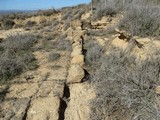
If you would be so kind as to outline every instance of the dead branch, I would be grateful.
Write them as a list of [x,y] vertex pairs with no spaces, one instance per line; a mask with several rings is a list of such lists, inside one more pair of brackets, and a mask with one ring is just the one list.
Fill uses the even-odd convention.
[[139,42],[135,39],[134,40],[133,36],[125,31],[120,31],[120,30],[116,28],[115,31],[120,35],[118,36],[120,40],[121,39],[128,41],[126,42],[131,42],[132,41],[138,48],[142,48],[145,46],[143,44]]

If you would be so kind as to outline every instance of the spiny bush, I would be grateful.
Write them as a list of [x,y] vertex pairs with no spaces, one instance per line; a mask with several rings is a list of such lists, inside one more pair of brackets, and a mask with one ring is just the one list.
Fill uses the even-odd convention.
[[[9,85],[3,85],[2,87],[1,85],[0,92],[0,102],[1,104],[4,99],[7,92],[9,88]],[[1,109],[1,108],[0,107],[0,109]]]
[[1,82],[5,82],[5,80],[7,80],[12,77],[20,73],[21,72],[23,67],[22,66],[19,62],[20,62],[17,56],[14,55],[14,56],[7,55],[5,52],[2,56],[1,54],[0,65],[0,74],[1,78],[0,76]]
[[8,19],[4,19],[2,23],[3,28],[9,30],[7,29],[11,29],[15,24],[16,23],[12,20]]
[[69,18],[72,13],[73,12],[69,11],[67,12],[62,14],[61,20],[67,20],[65,19]]
[[52,27],[55,27],[61,23],[57,20],[54,20],[52,23]]
[[81,17],[85,12],[85,10],[84,9],[80,9],[76,15],[75,14],[74,19],[81,19]]
[[50,51],[51,49],[55,49],[57,45],[57,43],[55,42],[50,41],[43,38],[40,40],[41,45],[36,47],[36,50],[41,50],[42,49],[46,51]]
[[126,7],[126,11],[124,12],[124,16],[121,21],[119,26],[120,28],[129,32],[133,35],[142,36],[142,37],[147,36],[159,36],[160,34],[160,7],[156,5],[148,4],[150,5],[145,5],[141,4],[139,5],[135,3],[133,3]]
[[26,51],[34,45],[37,41],[36,36],[29,34],[20,34],[14,35],[12,34],[5,40],[6,41],[1,44],[4,49],[7,50],[13,51],[16,52],[22,51]]
[[63,26],[63,30],[66,31],[70,26],[70,24],[71,20],[69,19],[67,19],[64,24]]
[[44,10],[39,10],[37,13],[37,15],[50,16],[55,14],[59,12],[57,11],[53,8],[54,9]]
[[105,56],[101,60],[102,65],[101,66],[92,77],[91,82],[96,92],[97,98],[91,102],[92,109],[91,114],[91,120],[103,120],[106,118],[110,118],[109,115],[113,119],[117,119],[121,120],[125,119],[134,120],[158,120],[160,117],[160,112],[159,103],[157,102],[158,98],[155,92],[156,85],[160,83],[159,75],[160,61],[160,56],[159,52],[149,57],[149,55],[146,60],[142,61],[138,61],[133,54],[125,54],[122,50],[112,47],[115,49],[110,49],[109,54]]
[[22,54],[24,55],[20,54],[20,55],[17,53],[7,53],[10,51],[7,51],[1,55],[0,64],[0,83],[4,83],[6,82],[13,77],[21,73],[26,70],[35,69],[37,66],[35,62],[35,60],[34,55],[30,52]]
[[123,8],[123,4],[122,0],[111,0],[113,1],[105,0],[100,0],[96,2],[96,0],[94,4],[96,5],[93,5],[97,8],[96,9],[94,16],[94,20],[95,18],[98,19],[99,19],[104,16],[111,16],[111,17],[115,15],[120,12]]
[[18,35],[12,35],[7,38],[4,42],[0,43],[1,48],[0,51],[0,82],[2,83],[6,82],[15,76],[21,73],[26,70],[31,69],[33,69],[37,67],[36,64],[36,59],[35,59],[33,54],[32,53],[32,47],[36,42],[36,37],[32,35],[28,34],[21,35],[17,34]]
[[65,38],[59,38],[58,44],[56,48],[58,49],[56,50],[63,51],[67,51],[71,52],[72,48],[71,46],[71,42]]
[[27,21],[25,25],[25,27],[32,27],[36,25],[37,23],[34,21]]
[[96,12],[94,18],[99,19],[103,17],[104,16],[109,16],[113,17],[111,16],[116,15],[116,11],[114,7],[112,6],[107,6],[109,7],[98,9]]
[[79,19],[82,15],[83,14],[85,13],[85,9],[76,7],[72,7],[74,8],[67,8],[62,10],[61,13],[62,15],[61,20],[72,20]]
[[86,57],[86,62],[89,64],[94,66],[95,68],[94,64],[95,65],[96,62],[97,64],[99,60],[103,54],[104,50],[102,46],[100,46],[96,40],[92,39],[93,40],[89,40],[86,44],[85,42],[85,46],[84,46],[86,50],[87,48]]

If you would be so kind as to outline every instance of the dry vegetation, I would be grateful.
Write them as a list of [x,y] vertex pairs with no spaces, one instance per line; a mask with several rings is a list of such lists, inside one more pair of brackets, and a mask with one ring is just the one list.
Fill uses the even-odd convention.
[[16,34],[18,35],[10,35],[4,42],[0,43],[0,49],[1,47],[0,54],[1,52],[0,57],[0,81],[1,83],[5,82],[10,79],[16,75],[17,75],[23,72],[24,70],[33,69],[36,67],[36,62],[33,54],[32,53],[32,46],[36,43],[37,39],[36,36],[30,35],[32,34],[26,34],[22,35]]
[[85,48],[87,52],[86,51],[86,56],[85,60],[86,64],[91,65],[95,65],[92,67],[95,67],[96,69],[97,65],[98,63],[99,65],[99,60],[102,56],[104,53],[104,48],[103,47],[99,45],[97,41],[93,39],[89,39],[88,41],[87,39],[84,47]]
[[122,13],[123,15],[118,26],[120,28],[129,32],[133,35],[142,36],[142,37],[149,36],[159,36],[160,28],[160,22],[159,24],[160,18],[160,10],[159,1],[157,0],[150,1],[144,0],[125,0],[127,1],[123,4],[122,4],[123,2],[119,0],[107,1],[107,5],[105,7],[104,4],[104,0],[100,0],[103,2],[98,2],[97,5],[97,10],[96,10],[94,15],[94,19],[99,19],[104,16],[114,16],[114,15]]
[[120,24],[120,28],[124,29],[124,30],[128,31],[133,35],[138,35],[143,37],[148,36],[157,36],[158,38],[160,31],[160,22],[159,24],[160,18],[160,6],[158,5],[146,3],[147,4],[141,4],[134,2],[136,3],[132,3],[126,7],[126,11],[122,20]]
[[[30,31],[27,33],[21,33],[19,34],[15,33],[11,33],[6,37],[8,38],[2,38],[2,40],[0,43],[0,83],[5,83],[10,80],[14,77],[24,72],[25,71],[34,69],[38,67],[36,61],[35,57],[33,54],[34,51],[39,50],[49,50],[53,49],[62,50],[68,50],[70,49],[70,45],[66,40],[63,45],[62,42],[65,38],[65,36],[61,36],[54,34],[50,33],[57,29],[56,27],[59,25],[59,21],[51,17],[59,13],[55,9],[51,9],[51,10],[42,11],[27,13],[20,13],[6,14],[0,15],[0,29],[5,31],[17,28],[24,29]],[[51,60],[55,59],[54,56],[55,58],[55,53],[50,55],[48,59]],[[51,40],[55,40],[57,39],[61,39],[53,43]],[[39,34],[39,30],[41,30],[40,32],[43,34]],[[56,58],[60,56],[56,54]]]
[[[159,48],[154,48],[155,53],[147,55],[145,60],[143,60],[136,55],[131,51],[136,47],[131,41],[125,50],[111,45],[112,41],[105,43],[106,49],[107,54],[101,55],[100,49],[102,46],[97,43],[93,50],[94,45],[90,46],[87,52],[86,57],[87,61],[94,61],[92,53],[94,53],[94,57],[98,59],[99,65],[99,69],[95,63],[92,63],[91,66],[97,67],[91,78],[91,83],[94,88],[96,92],[97,98],[91,102],[92,111],[90,118],[93,120],[102,120],[106,119],[113,120],[159,120],[160,118],[159,96],[155,93],[156,86],[158,86],[160,82],[159,79],[159,70],[160,66],[159,59],[160,59],[159,52]],[[100,19],[105,16],[109,16],[111,18],[119,14],[123,15],[115,26],[122,30],[127,31],[130,36],[133,36],[158,38],[160,34],[160,8],[159,1],[155,1],[135,0],[125,2],[125,4],[120,4],[123,2],[120,0],[107,1],[107,7],[104,6],[104,0],[97,3],[96,9],[94,12],[94,19]],[[101,32],[96,32],[89,35],[100,36],[107,36],[108,32],[103,32],[99,30]],[[91,42],[94,44],[94,41]]]
[[[71,43],[67,38],[66,34],[60,34],[61,26],[63,26],[63,29],[66,30],[70,27],[70,23],[71,21],[76,19],[80,19],[82,14],[84,14],[87,8],[89,7],[86,5],[77,5],[79,6],[72,7],[68,7],[57,10],[53,9],[47,10],[40,10],[36,12],[23,13],[18,13],[4,14],[0,15],[0,30],[8,31],[13,29],[23,29],[24,31],[28,31],[28,33],[24,33],[20,34],[11,33],[6,37],[8,38],[0,38],[1,39],[0,44],[0,78],[0,82],[3,83],[20,74],[27,70],[34,69],[36,66],[37,68],[35,56],[34,57],[33,52],[38,51],[48,51],[46,52],[53,51],[66,51],[71,52]],[[48,57],[49,62],[50,61],[57,60],[60,56],[59,54],[55,52],[51,52]],[[58,15],[61,15],[61,17],[57,19]]]
[[92,102],[92,109],[94,114],[91,115],[91,118],[95,120],[99,119],[103,119],[107,116],[105,115],[112,116],[112,119],[122,119],[123,117],[130,120],[131,119],[136,119],[136,120],[140,119],[144,120],[149,119],[158,120],[156,119],[160,118],[159,113],[159,108],[158,97],[155,92],[155,88],[159,83],[159,60],[160,56],[159,55],[159,51],[157,51],[158,53],[154,55],[150,56],[147,57],[146,60],[142,61],[141,60],[137,60],[137,57],[132,54],[126,54],[123,50],[119,49],[117,49],[111,46],[108,50],[111,53],[108,55],[106,55],[101,58],[101,65],[99,69],[97,69],[95,75],[92,76],[92,80],[91,82],[94,87],[95,87],[97,96],[97,99]]
[[[53,9],[44,11],[40,11],[33,13],[19,13],[0,16],[0,30],[9,30],[15,28],[23,28],[30,33],[11,35],[1,41],[0,42],[0,83],[4,83],[27,70],[32,70],[38,67],[37,62],[33,53],[35,51],[41,51],[48,52],[47,62],[53,62],[57,61],[63,57],[59,52],[72,52],[71,42],[67,37],[66,32],[70,26],[71,22],[75,20],[80,20],[83,24],[83,21],[90,21],[95,22],[100,21],[103,17],[107,17],[110,24],[116,18],[118,18],[118,22],[104,29],[87,29],[87,36],[84,40],[83,48],[85,51],[85,63],[88,68],[86,69],[91,76],[89,81],[96,93],[96,98],[90,102],[91,111],[90,118],[92,120],[160,120],[160,108],[159,97],[155,91],[156,87],[160,85],[160,49],[151,42],[146,44],[149,44],[150,50],[143,60],[138,54],[134,54],[133,49],[135,48],[141,51],[145,51],[144,47],[138,49],[136,45],[131,39],[125,41],[125,45],[128,42],[126,49],[122,49],[111,44],[114,35],[116,35],[115,28],[117,28],[124,31],[132,37],[146,37],[154,39],[159,39],[160,33],[160,4],[159,0],[135,0],[126,0],[123,5],[122,0],[107,0],[107,4],[104,6],[104,0],[98,0],[94,2],[95,7],[94,14],[86,20],[81,20],[82,16],[90,10],[90,7],[86,5],[80,5],[75,7],[65,8],[58,10]],[[107,38],[103,46],[97,41],[97,37]],[[50,67],[53,69],[61,69],[60,65]],[[4,97],[4,93],[0,92],[0,96]],[[54,16],[61,14],[58,19]],[[155,51],[154,54],[150,54],[150,51]],[[62,35],[59,31],[60,30],[64,32]],[[41,19],[36,20],[37,17]]]

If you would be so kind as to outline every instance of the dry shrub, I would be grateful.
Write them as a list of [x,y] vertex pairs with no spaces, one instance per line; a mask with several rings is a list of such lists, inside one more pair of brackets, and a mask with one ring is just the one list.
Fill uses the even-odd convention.
[[67,19],[64,24],[63,26],[63,30],[66,31],[70,26],[71,20],[69,19]]
[[89,40],[88,39],[87,44],[86,42],[84,48],[86,49],[86,53],[85,57],[87,57],[85,59],[87,64],[92,65],[94,67],[96,67],[96,62],[98,64],[100,59],[104,52],[104,51],[103,47],[99,45],[97,41],[93,39]]
[[43,16],[41,15],[46,16],[50,16],[55,14],[59,12],[57,11],[53,8],[54,9],[44,10],[39,10],[37,13],[37,15],[40,15]]
[[29,34],[15,34],[17,35],[12,34],[5,40],[6,41],[1,44],[5,50],[15,51],[14,52],[29,50],[27,49],[31,48],[37,41],[36,36]]
[[[100,0],[98,1],[99,0],[95,1],[94,5],[96,9],[95,12],[94,17],[93,15],[94,19],[99,19],[103,17],[104,16],[111,16],[111,17],[115,15],[121,11],[122,11],[122,10],[124,6],[123,5],[123,1],[122,0]],[[105,1],[106,1],[106,5],[105,6]]]
[[59,40],[57,46],[57,50],[62,51],[67,51],[71,52],[72,49],[71,42],[65,38],[59,38]]
[[91,82],[96,92],[97,98],[91,102],[92,111],[90,116],[92,120],[101,120],[107,117],[109,118],[123,120],[123,119],[136,120],[158,120],[160,117],[160,109],[158,101],[158,97],[155,92],[155,88],[160,82],[159,74],[160,62],[160,56],[159,49],[153,56],[148,56],[146,60],[142,61],[137,59],[137,57],[132,54],[125,54],[125,52],[117,48],[110,47],[109,54],[104,56],[101,60],[102,65],[91,78]]
[[115,15],[116,15],[116,11],[114,7],[112,6],[107,6],[109,7],[98,9],[96,12],[94,18],[99,19],[103,17],[104,16],[111,16],[111,17]]
[[1,48],[0,51],[0,82],[2,83],[6,82],[15,76],[21,73],[26,70],[31,69],[37,68],[36,61],[33,54],[32,53],[32,47],[36,42],[36,37],[32,35],[28,34],[21,35],[17,34],[18,35],[12,35],[7,38],[4,42],[0,43]]
[[62,9],[61,13],[62,15],[61,20],[63,21],[69,19],[71,20],[80,19],[83,13],[84,14],[85,13],[85,9],[84,9],[80,7],[76,7],[78,6],[74,7],[71,7],[63,9]]
[[32,27],[36,25],[37,23],[34,21],[27,21],[25,25],[25,27]]
[[59,59],[60,59],[61,55],[57,53],[55,53],[54,51],[50,53],[48,57],[48,61],[50,62],[55,61]]
[[4,19],[2,23],[3,28],[7,30],[9,29],[13,29],[12,28],[15,24],[16,23],[12,20],[8,19]]
[[147,36],[159,36],[160,34],[160,7],[156,5],[148,4],[149,5],[143,4],[145,5],[141,4],[133,3],[127,7],[123,18],[120,23],[120,28],[125,30],[129,32],[133,35],[142,36],[142,37]]

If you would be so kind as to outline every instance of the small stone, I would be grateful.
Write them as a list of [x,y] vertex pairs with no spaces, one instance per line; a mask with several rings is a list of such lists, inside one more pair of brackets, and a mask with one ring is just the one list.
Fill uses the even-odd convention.
[[71,57],[73,57],[77,55],[81,55],[82,53],[82,48],[80,47],[74,47],[74,48],[71,54]]
[[47,97],[51,97],[56,96],[63,97],[64,85],[63,83],[59,83],[52,81],[46,81],[42,82],[42,83],[38,92],[36,96],[38,99],[38,97],[42,98]]
[[84,64],[84,55],[77,55],[73,57],[71,61],[71,64],[77,64],[81,66],[85,65]]
[[72,48],[74,49],[74,47],[79,46],[83,46],[79,43],[81,42],[76,42],[72,44]]
[[73,51],[75,48],[75,50],[80,49],[82,52],[82,45],[77,45],[73,47]]
[[68,83],[80,83],[84,77],[85,74],[84,71],[80,65],[74,64],[76,65],[71,65],[71,67],[69,71],[69,74],[67,80]]
[[43,98],[38,98],[34,99],[31,103],[31,106],[28,111],[27,116],[27,120],[58,120],[59,116],[59,112],[58,114],[60,106],[60,101],[59,97],[45,97]]
[[156,94],[160,94],[160,86],[157,86],[156,89]]

